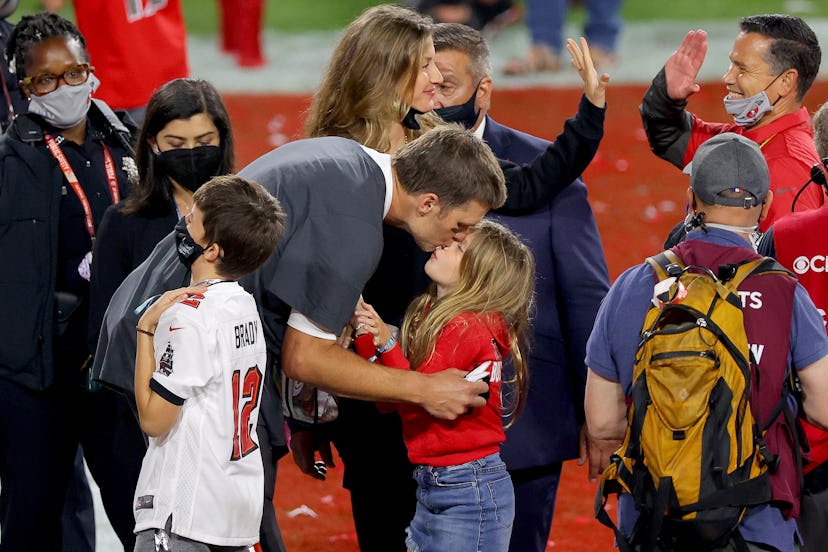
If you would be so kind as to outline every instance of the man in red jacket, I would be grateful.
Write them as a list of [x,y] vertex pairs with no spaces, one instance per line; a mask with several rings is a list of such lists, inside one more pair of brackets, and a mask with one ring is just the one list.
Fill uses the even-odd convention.
[[[707,50],[706,32],[702,30],[688,32],[679,48],[670,57],[645,94],[640,110],[651,149],[657,155],[682,169],[689,164],[698,147],[709,138],[724,132],[736,132],[759,144],[769,168],[774,201],[767,218],[760,225],[765,231],[774,221],[791,212],[793,199],[800,187],[809,179],[811,166],[818,161],[803,99],[817,75],[821,58],[820,46],[812,29],[801,18],[785,15],[756,15],[741,19],[739,33],[730,52],[730,64],[722,79],[727,93],[724,99],[725,110],[733,116],[733,123],[709,123],[686,110],[688,98],[701,89],[696,80]],[[820,187],[810,187],[797,201],[796,210],[814,209],[824,204],[824,194]]]

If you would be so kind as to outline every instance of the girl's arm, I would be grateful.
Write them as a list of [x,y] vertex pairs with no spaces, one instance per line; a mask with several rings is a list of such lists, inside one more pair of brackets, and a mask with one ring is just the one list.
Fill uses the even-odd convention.
[[381,318],[372,306],[360,299],[351,322],[354,327],[355,339],[354,343],[357,353],[364,358],[371,360],[379,359],[380,363],[385,366],[405,369],[409,369],[410,365],[405,357],[395,334],[388,325],[383,322]]

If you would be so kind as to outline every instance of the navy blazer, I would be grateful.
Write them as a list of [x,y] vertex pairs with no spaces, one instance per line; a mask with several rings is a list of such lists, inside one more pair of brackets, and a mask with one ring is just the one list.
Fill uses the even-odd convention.
[[[513,426],[508,429],[500,452],[510,470],[542,466],[577,457],[579,432],[584,419],[583,402],[586,373],[585,348],[600,303],[609,288],[609,276],[596,222],[587,198],[586,185],[578,178],[546,206],[530,214],[516,217],[490,213],[489,217],[502,223],[521,236],[534,253],[536,264],[536,309],[530,336],[529,367],[530,371],[528,400]],[[499,124],[487,116],[483,137],[498,158],[520,163],[529,162],[545,149],[549,142]]]

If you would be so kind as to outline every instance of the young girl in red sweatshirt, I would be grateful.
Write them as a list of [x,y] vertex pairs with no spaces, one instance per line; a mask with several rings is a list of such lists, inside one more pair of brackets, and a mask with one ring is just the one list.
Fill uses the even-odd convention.
[[501,379],[502,361],[510,355],[516,376],[516,396],[509,406],[516,411],[524,395],[527,372],[524,340],[534,288],[534,260],[529,249],[504,226],[486,219],[463,241],[435,250],[424,269],[433,282],[428,291],[413,301],[408,309],[398,338],[369,305],[360,302],[353,318],[356,351],[385,365],[431,373],[451,368],[469,371],[467,378],[489,381],[488,404],[452,421],[438,420],[417,406],[394,404],[402,419],[403,433],[418,485],[416,513],[407,530],[406,546],[413,552],[446,551],[458,552],[483,550],[493,552],[508,550],[514,512],[514,495],[511,479],[499,455],[499,445],[505,438],[502,420]]

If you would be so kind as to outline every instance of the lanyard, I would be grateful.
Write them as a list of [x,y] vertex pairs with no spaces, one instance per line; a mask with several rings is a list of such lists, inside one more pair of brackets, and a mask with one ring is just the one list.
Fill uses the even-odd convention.
[[[61,170],[81,204],[84,211],[85,225],[90,238],[94,241],[95,237],[94,221],[89,201],[74,172],[58,143],[49,133],[44,133],[44,138],[48,149],[58,163]],[[107,181],[113,204],[117,203],[120,199],[118,184],[113,160],[107,147],[101,142]]]

